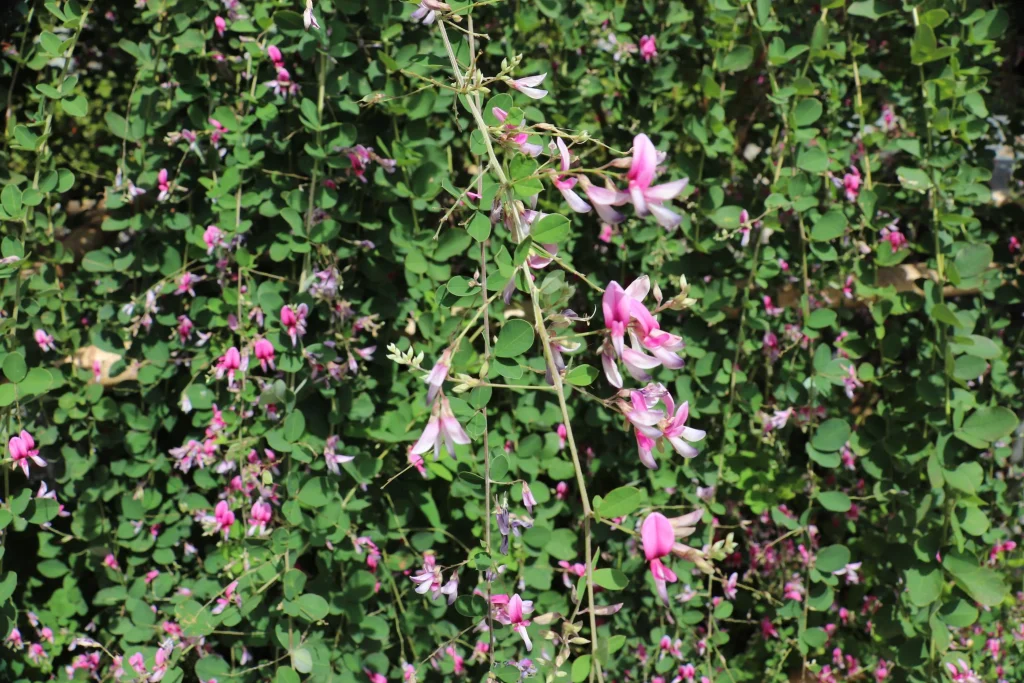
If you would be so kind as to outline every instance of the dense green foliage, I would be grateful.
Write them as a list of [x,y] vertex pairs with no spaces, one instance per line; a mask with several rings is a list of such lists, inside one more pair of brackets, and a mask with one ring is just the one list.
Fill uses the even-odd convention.
[[[1021,124],[1017,4],[984,0],[448,0],[223,0],[19,0],[0,61],[6,125],[0,161],[0,431],[4,480],[0,508],[0,680],[244,681],[624,681],[1024,681],[1022,502],[1022,232],[1013,150]],[[652,550],[658,512],[684,520],[692,548]],[[624,303],[625,349],[606,303],[640,277]],[[435,461],[423,429],[439,429],[458,445]],[[635,353],[657,383],[616,374]],[[655,579],[665,565],[678,576],[663,604]],[[688,433],[668,421],[685,400],[689,406]],[[534,605],[518,616],[514,594]]]

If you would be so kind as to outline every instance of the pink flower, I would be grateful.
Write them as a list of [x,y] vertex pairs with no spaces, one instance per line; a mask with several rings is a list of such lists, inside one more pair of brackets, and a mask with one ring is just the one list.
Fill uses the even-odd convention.
[[1015,253],[1021,249],[1021,243],[1016,236],[1011,236],[1008,241],[1008,249],[1011,254]]
[[196,296],[195,292],[193,288],[195,283],[199,282],[200,278],[189,272],[185,272],[180,277],[175,293],[180,296],[187,293],[194,297]]
[[169,198],[170,194],[170,184],[167,170],[163,167],[158,173],[158,187],[159,191],[158,200],[162,202]]
[[223,37],[226,29],[226,22],[224,18],[220,16],[216,16],[214,19],[214,25],[218,36]]
[[271,523],[272,515],[272,508],[268,503],[258,500],[251,508],[249,516],[250,526],[246,535],[252,536],[256,534],[263,535],[267,532],[267,524]]
[[567,429],[565,424],[559,424],[556,430],[556,432],[559,442],[559,446],[560,450],[564,450],[566,445],[567,435]]
[[269,340],[261,338],[255,342],[254,349],[254,354],[260,363],[261,369],[265,372],[268,366],[272,369],[275,369],[274,358],[275,360],[275,351],[273,345]]
[[144,583],[149,584],[160,574],[159,570],[155,570],[148,571],[144,578]]
[[367,676],[369,680],[369,683],[387,683],[387,678],[382,674],[373,672],[367,669],[364,669],[364,672]]
[[29,460],[39,467],[46,468],[46,461],[39,456],[39,450],[36,446],[33,438],[26,430],[22,430],[19,436],[15,436],[10,438],[7,445],[8,451],[12,461],[12,470],[20,466],[26,477],[29,477]]
[[850,172],[844,175],[842,184],[845,194],[847,200],[852,202],[856,200],[859,194],[862,182],[862,178],[859,171],[856,167],[851,167]]
[[521,485],[523,503],[531,516],[533,513],[533,507],[538,504],[530,489],[526,481],[524,480]]
[[898,221],[894,221],[890,225],[883,228],[880,232],[883,241],[888,241],[892,253],[896,253],[907,244],[907,240],[904,234],[896,227]]
[[523,93],[532,99],[541,99],[546,96],[548,91],[536,88],[546,79],[546,73],[543,74],[507,81],[510,87]]
[[235,373],[241,369],[241,357],[237,347],[232,346],[218,360],[215,367],[215,378],[222,379],[226,372],[230,384],[234,384]]
[[215,249],[224,245],[223,236],[224,233],[215,225],[210,225],[204,230],[203,239],[207,247],[207,253],[212,254]]
[[469,445],[470,439],[452,412],[448,400],[442,395],[440,401],[434,403],[432,410],[432,415],[418,440],[411,450],[413,454],[421,455],[433,448],[435,461],[439,456],[441,447],[443,442],[451,458],[455,458],[454,444]]
[[561,481],[556,484],[556,499],[563,501],[567,499],[568,493],[568,487],[567,482]]
[[530,622],[524,619],[524,602],[518,594],[514,594],[509,600],[507,608],[509,623],[516,632],[523,638],[528,652],[532,650],[532,643],[527,632],[527,627]]
[[668,556],[672,551],[675,540],[675,535],[671,524],[665,516],[657,512],[653,512],[646,517],[641,527],[641,539],[645,555],[658,592],[664,603],[668,605],[667,583],[673,583],[677,582],[677,576],[666,566],[661,562],[661,558]]
[[190,337],[194,328],[194,325],[188,317],[184,315],[179,315],[177,319],[178,323],[177,332],[182,343],[185,343]]
[[[579,213],[587,213],[593,208],[573,190],[578,181],[575,177],[556,175],[552,182],[560,192],[572,210]],[[560,154],[560,169],[564,173],[569,170],[571,163],[569,151],[562,139],[558,137],[556,144]]]
[[657,56],[656,40],[654,35],[643,35],[640,39],[639,43],[640,53],[645,62],[649,62]]
[[335,435],[330,435],[326,442],[324,456],[329,471],[335,475],[340,475],[340,469],[339,465],[353,461],[355,456],[336,454],[335,449],[340,438]]
[[429,386],[427,397],[427,404],[432,403],[441,389],[449,371],[451,360],[451,349],[447,347],[424,380]]
[[22,637],[19,630],[15,626],[5,640],[5,642],[10,644],[12,648],[20,650],[24,645]]
[[40,639],[47,642],[54,644],[54,636],[51,628],[47,627],[42,627],[39,632]]
[[684,179],[651,187],[657,171],[659,155],[649,137],[643,133],[634,137],[632,163],[627,175],[629,196],[639,216],[654,215],[658,223],[669,230],[674,230],[682,220],[681,216],[663,207],[662,203],[672,200],[686,188],[689,179]]
[[280,318],[281,322],[292,341],[294,347],[297,345],[297,339],[305,335],[306,329],[306,319],[308,312],[308,306],[305,304],[301,304],[294,309],[290,306],[283,306],[280,312]]
[[779,341],[777,337],[774,333],[769,331],[765,333],[762,343],[762,350],[768,358],[770,363],[774,363],[778,359],[781,354],[781,349]]
[[779,634],[776,628],[766,616],[760,623],[761,632],[763,638],[779,638]]
[[771,297],[765,294],[762,299],[766,314],[770,316],[778,316],[785,312],[783,308],[775,306]]
[[300,90],[298,84],[291,80],[290,75],[287,69],[282,66],[277,69],[276,79],[264,83],[265,86],[270,87],[277,96],[286,98],[291,95],[297,94]]
[[102,563],[109,568],[115,571],[120,571],[119,563],[116,558],[113,554],[107,554]]
[[41,644],[37,643],[31,643],[29,646],[27,655],[30,660],[36,663],[41,659],[43,659],[47,657],[46,653]]
[[147,672],[143,655],[141,652],[137,652],[129,657],[128,662],[130,666],[134,669],[137,674],[142,674]]
[[41,329],[37,329],[34,333],[34,339],[43,352],[54,350],[56,349],[54,342],[54,338],[45,331]]
[[738,576],[736,572],[733,572],[728,578],[723,587],[725,596],[727,600],[735,600],[737,593],[737,588]]
[[267,56],[269,57],[276,69],[281,69],[284,65],[283,57],[278,47],[274,45],[269,45],[266,49]]
[[[653,451],[659,439],[666,438],[677,453],[687,458],[695,457],[699,452],[689,443],[700,441],[706,436],[706,432],[686,426],[689,411],[688,402],[683,402],[677,409],[671,396],[661,384],[651,384],[643,390],[630,392],[630,404],[619,403],[628,421],[634,426],[641,463],[651,469],[657,469],[658,465],[653,456]],[[654,408],[660,400],[666,408],[665,412]]]
[[238,585],[238,580],[230,582],[225,588],[223,595],[216,599],[216,604],[210,612],[215,615],[222,613],[227,607],[233,603],[239,606],[242,604],[241,597],[235,592]]
[[412,453],[410,449],[407,453],[407,459],[409,466],[415,468],[423,478],[427,478],[427,471],[425,467],[425,463],[423,458],[421,455]]
[[235,515],[231,510],[227,501],[222,500],[216,504],[214,517],[216,530],[223,533],[225,540],[228,536],[231,528],[235,522]]

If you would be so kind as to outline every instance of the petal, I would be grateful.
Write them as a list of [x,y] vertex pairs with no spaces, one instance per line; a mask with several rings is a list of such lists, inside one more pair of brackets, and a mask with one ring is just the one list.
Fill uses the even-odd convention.
[[586,185],[585,192],[590,200],[598,205],[617,206],[624,204],[628,199],[628,194],[619,191],[593,185]]
[[571,189],[559,188],[560,192],[567,203],[572,210],[578,213],[589,213],[593,208],[575,192]]
[[413,447],[410,452],[414,454],[422,454],[427,452],[437,442],[440,429],[439,421],[435,418],[430,418],[419,439]]
[[650,212],[655,218],[658,224],[670,231],[678,227],[682,221],[682,217],[678,214],[662,206],[653,203],[646,205]]
[[[646,517],[641,527],[641,538],[646,558],[650,561],[668,555],[671,551],[674,540],[674,533],[670,522],[662,513],[654,512]],[[652,572],[654,567],[652,562]]]
[[623,385],[622,377],[615,362],[614,357],[604,352],[601,357],[603,367],[606,378],[611,385],[617,389],[621,389]]
[[636,185],[631,184],[630,187],[629,194],[638,216],[645,216],[649,213],[648,209],[648,205],[642,188]]
[[682,430],[681,435],[684,439],[690,442],[698,442],[702,440],[706,437],[706,431],[688,427],[684,427]]
[[625,294],[639,302],[643,302],[650,290],[650,280],[648,275],[642,275],[629,284],[625,290]]
[[567,147],[561,138],[556,138],[556,144],[559,150],[560,155],[561,171],[568,171],[571,163],[570,155]]
[[688,185],[688,179],[683,179],[654,186],[646,190],[644,194],[649,202],[655,203],[659,203],[672,200],[682,192]]
[[643,189],[649,188],[655,174],[657,163],[657,153],[649,137],[644,134],[639,134],[634,138],[632,163],[627,175],[628,179]]
[[667,437],[676,452],[686,458],[692,458],[698,455],[698,450],[679,437]]

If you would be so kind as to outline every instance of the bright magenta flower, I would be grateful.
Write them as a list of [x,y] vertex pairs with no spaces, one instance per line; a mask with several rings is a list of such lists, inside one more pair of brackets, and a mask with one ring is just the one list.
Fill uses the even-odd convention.
[[509,623],[512,627],[523,639],[528,652],[532,650],[532,644],[527,631],[527,627],[530,622],[524,618],[524,602],[518,594],[514,594],[509,600],[507,608]]
[[216,16],[214,19],[214,25],[218,36],[223,37],[226,29],[226,22],[224,18],[220,16]]
[[26,430],[22,430],[19,436],[15,436],[10,438],[7,446],[9,454],[12,460],[12,469],[21,468],[27,478],[29,475],[29,461],[40,467],[46,467],[46,462],[39,455],[39,450],[36,446],[33,438]]
[[674,531],[670,522],[665,516],[658,512],[654,512],[647,516],[641,526],[641,539],[645,555],[659,595],[665,604],[668,605],[667,583],[674,583],[678,580],[676,574],[661,562],[661,558],[668,556],[672,551],[675,538]]
[[270,369],[275,369],[274,358],[275,360],[275,351],[273,345],[269,340],[261,338],[255,342],[254,349],[254,355],[259,360],[261,368],[265,373],[269,364]]
[[649,62],[658,55],[655,36],[651,35],[645,35],[640,38],[639,44],[640,54],[645,62]]
[[222,500],[216,505],[214,517],[216,530],[222,533],[226,539],[235,521],[235,515],[231,510],[227,501]]
[[230,384],[234,384],[235,373],[240,370],[242,362],[240,353],[237,347],[232,346],[219,358],[215,367],[215,375],[217,379],[221,379],[226,373]]

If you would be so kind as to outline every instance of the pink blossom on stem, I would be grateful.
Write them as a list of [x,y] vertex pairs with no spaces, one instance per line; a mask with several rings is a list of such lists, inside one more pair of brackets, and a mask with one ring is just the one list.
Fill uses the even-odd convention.
[[556,432],[559,442],[559,449],[564,450],[566,446],[567,434],[567,429],[565,424],[559,424],[556,430]]
[[247,536],[260,535],[264,535],[267,531],[267,525],[271,522],[272,516],[272,509],[269,504],[261,500],[257,500],[251,508],[249,516],[250,526],[247,532]]
[[199,277],[189,272],[185,272],[180,276],[175,293],[180,296],[187,293],[193,297],[195,297],[194,284],[200,281]]
[[34,333],[34,339],[43,352],[55,350],[54,338],[45,331],[46,330],[38,329]]
[[269,365],[271,369],[276,369],[274,364],[275,356],[275,351],[272,343],[268,339],[261,338],[256,341],[254,345],[254,355],[260,363],[261,368],[265,373]]
[[225,588],[222,596],[217,597],[215,606],[211,609],[211,613],[215,615],[223,612],[226,608],[232,604],[240,606],[242,603],[240,595],[235,592],[239,582],[236,580],[228,584]]
[[670,522],[665,516],[657,512],[653,512],[646,517],[641,527],[641,539],[644,552],[659,595],[664,603],[668,605],[667,583],[674,583],[678,580],[674,572],[662,563],[661,558],[668,556],[671,552],[675,539],[674,531]]
[[765,294],[762,299],[766,314],[770,316],[780,316],[785,310],[780,307],[775,306],[771,297]]
[[227,502],[223,500],[217,503],[214,516],[215,524],[215,529],[223,534],[224,538],[228,537],[231,528],[235,522],[235,516]]
[[223,237],[224,233],[215,225],[210,225],[204,230],[203,239],[207,247],[207,253],[212,254],[215,249],[224,245]]
[[652,35],[644,35],[640,37],[639,46],[640,54],[645,62],[649,62],[657,56],[656,38]]
[[431,404],[434,400],[441,389],[449,371],[451,362],[451,348],[446,348],[425,379],[425,381],[429,387],[427,397],[427,403]]
[[170,195],[170,184],[167,170],[163,167],[158,173],[158,187],[159,191],[158,200],[162,202],[167,200]]
[[433,448],[435,461],[439,457],[441,446],[444,445],[450,457],[455,458],[454,444],[466,445],[470,444],[470,439],[452,412],[447,398],[442,395],[440,399],[433,404],[432,415],[418,440],[411,450],[413,454],[422,455]]
[[[561,175],[554,175],[553,183],[562,195],[571,209],[578,213],[587,213],[592,210],[591,206],[578,195],[573,189],[579,181],[574,177]],[[571,161],[570,155],[567,147],[561,138],[557,138],[556,143],[560,156],[560,168],[563,174],[570,169]]]
[[339,438],[337,435],[330,435],[326,442],[324,456],[329,471],[335,475],[340,475],[340,465],[353,461],[355,456],[342,455],[335,452]]
[[284,66],[283,56],[278,47],[274,45],[269,45],[266,49],[267,56],[269,57],[275,68],[279,69]]
[[229,384],[233,385],[235,377],[235,373],[241,369],[241,356],[237,347],[231,346],[218,360],[215,367],[215,377],[220,380],[227,373]]
[[528,652],[532,650],[532,644],[527,631],[527,627],[530,622],[524,618],[524,602],[518,594],[514,594],[509,601],[507,609],[509,623],[512,627],[522,638],[526,646]]
[[907,240],[904,234],[896,227],[899,221],[892,221],[894,222],[880,230],[881,240],[889,243],[892,253],[895,253],[907,245]]
[[219,37],[223,37],[226,30],[226,22],[224,18],[218,15],[214,19],[214,23],[215,29]]
[[281,322],[292,341],[294,347],[296,346],[298,338],[304,336],[306,329],[306,319],[308,312],[308,306],[305,304],[301,304],[294,309],[290,306],[283,306],[280,312],[280,318]]
[[657,171],[659,155],[649,137],[643,133],[634,137],[632,162],[627,175],[629,196],[639,217],[653,214],[659,225],[671,231],[675,229],[682,220],[681,216],[662,206],[664,202],[672,200],[684,190],[688,184],[688,179],[683,179],[651,187]]
[[556,484],[556,499],[563,501],[567,499],[568,493],[568,485],[565,481],[561,481]]
[[548,91],[537,88],[545,79],[547,74],[543,74],[512,80],[506,82],[514,89],[526,95],[532,99],[539,100],[546,96]]
[[732,601],[737,597],[737,590],[738,574],[734,571],[728,578],[723,586],[725,599]]
[[107,567],[115,571],[120,571],[120,567],[118,562],[116,558],[113,554],[107,554],[102,563]]
[[7,448],[12,461],[12,469],[21,468],[27,478],[29,475],[29,461],[42,468],[46,468],[46,461],[39,456],[39,449],[37,448],[33,438],[26,430],[21,430],[20,434],[9,438]]

